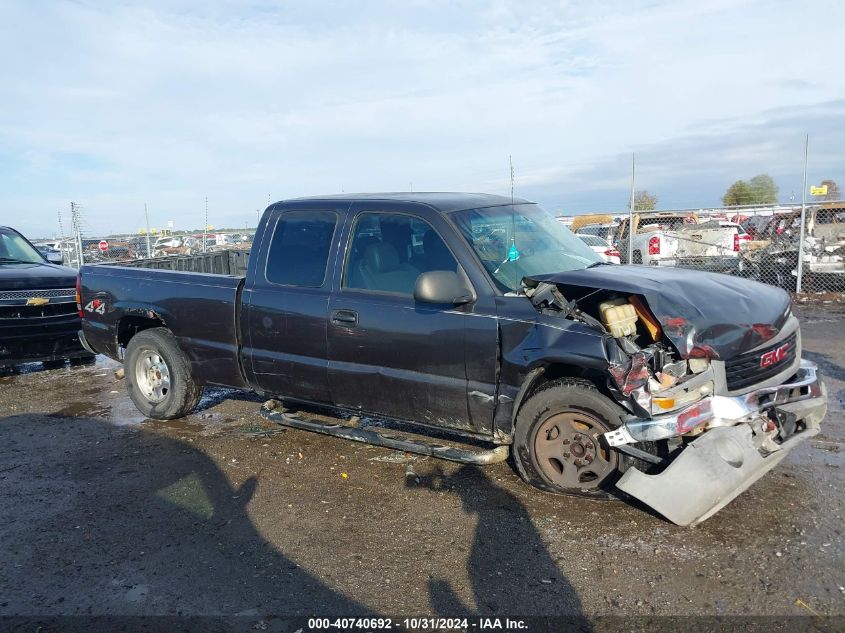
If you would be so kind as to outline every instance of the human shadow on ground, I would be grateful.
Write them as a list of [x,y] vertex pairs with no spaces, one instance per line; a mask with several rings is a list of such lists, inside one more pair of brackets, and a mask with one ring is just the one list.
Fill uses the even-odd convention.
[[322,614],[371,615],[369,609],[318,579],[282,553],[259,532],[245,509],[260,482],[252,475],[235,486],[210,458],[191,444],[141,430],[126,430],[97,419],[22,415],[0,418],[0,507],[4,508],[0,522],[0,615],[194,615],[289,616]]
[[[556,563],[522,503],[508,491],[492,482],[481,469],[471,466],[463,466],[453,474],[445,474],[439,469],[430,475],[419,476],[419,484],[408,482],[409,487],[421,486],[459,496],[465,512],[478,516],[467,567],[475,605],[466,604],[449,584],[442,580],[429,579],[430,602],[434,613],[444,616],[467,615],[505,617],[515,615],[554,615],[571,617],[570,630],[589,630],[577,593]],[[579,555],[575,545],[569,555],[575,560]]]

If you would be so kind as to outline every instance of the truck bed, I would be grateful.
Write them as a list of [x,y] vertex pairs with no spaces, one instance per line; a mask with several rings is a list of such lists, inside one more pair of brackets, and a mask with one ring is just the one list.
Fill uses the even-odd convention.
[[121,263],[119,266],[166,270],[220,274],[245,277],[251,251],[239,249],[224,250],[190,255],[180,255],[134,260]]
[[[248,387],[241,372],[239,357],[240,343],[238,309],[244,278],[239,276],[140,268],[115,265],[95,265],[82,267],[82,305],[86,319],[85,336],[94,347],[114,357],[122,357],[122,335],[129,332],[135,323],[155,321],[170,329],[193,365],[196,380],[204,384]],[[95,307],[94,300],[102,302]]]

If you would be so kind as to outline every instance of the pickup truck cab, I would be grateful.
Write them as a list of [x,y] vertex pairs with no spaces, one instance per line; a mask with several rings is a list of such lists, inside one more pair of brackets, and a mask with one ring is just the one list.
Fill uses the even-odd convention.
[[75,297],[76,274],[74,270],[50,263],[23,235],[11,228],[0,226],[0,367],[11,367],[28,362],[62,363],[67,358],[75,361],[93,358],[81,345],[78,336],[80,321],[77,311]]
[[[153,418],[183,417],[197,405],[204,384],[252,390],[287,403],[309,403],[410,424],[419,434],[449,434],[498,446],[489,454],[504,458],[510,446],[519,475],[545,491],[603,496],[624,492],[644,501],[676,523],[687,525],[706,519],[778,462],[797,443],[816,434],[827,407],[825,394],[814,365],[801,359],[800,331],[787,294],[779,289],[711,273],[608,264],[540,207],[527,201],[480,194],[413,193],[330,196],[282,201],[266,209],[255,237],[245,277],[99,265],[81,268],[79,303],[84,315],[82,336],[89,349],[124,361],[128,392],[141,413]],[[321,431],[370,442],[372,436],[340,423]],[[278,421],[296,426],[295,420],[279,414]]]

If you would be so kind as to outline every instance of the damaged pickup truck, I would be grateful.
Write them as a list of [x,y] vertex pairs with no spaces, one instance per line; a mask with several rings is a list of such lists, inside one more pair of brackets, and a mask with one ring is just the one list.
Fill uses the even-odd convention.
[[[813,364],[802,359],[799,325],[786,292],[748,280],[689,270],[607,264],[538,205],[486,194],[414,194],[355,195],[291,200],[273,204],[263,214],[244,277],[98,265],[82,267],[78,300],[84,317],[81,337],[90,350],[124,361],[130,397],[143,414],[160,420],[185,416],[197,405],[204,384],[250,389],[272,399],[261,413],[280,424],[470,463],[502,462],[512,448],[515,467],[527,482],[545,491],[601,497],[627,493],[679,525],[693,525],[710,517],[783,459],[795,445],[816,434],[826,411],[826,393]],[[290,410],[302,404],[333,408],[335,423],[309,420]],[[398,422],[418,439],[404,439],[365,420]],[[476,446],[476,450],[439,444],[444,435]]]

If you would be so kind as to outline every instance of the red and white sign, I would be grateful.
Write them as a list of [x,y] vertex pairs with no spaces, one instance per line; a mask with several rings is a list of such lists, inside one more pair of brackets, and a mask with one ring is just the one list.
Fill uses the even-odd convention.
[[108,250],[109,246],[108,242],[105,240],[101,240],[98,245],[99,250],[100,250],[104,252]]

